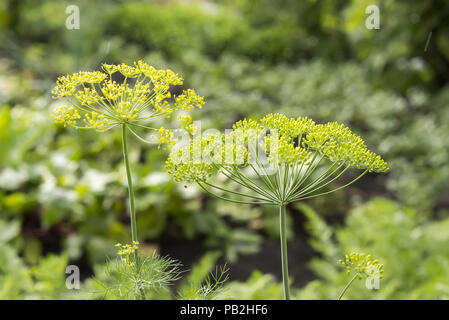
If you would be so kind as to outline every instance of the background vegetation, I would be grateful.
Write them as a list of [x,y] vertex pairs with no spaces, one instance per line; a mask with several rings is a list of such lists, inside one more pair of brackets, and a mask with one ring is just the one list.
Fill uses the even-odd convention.
[[[195,88],[206,100],[206,107],[196,114],[203,126],[224,129],[243,117],[262,115],[268,112],[282,112],[290,116],[308,116],[320,122],[341,121],[363,136],[370,148],[384,157],[391,167],[391,173],[369,177],[334,195],[289,207],[289,253],[295,298],[334,299],[349,278],[337,263],[345,252],[358,251],[370,253],[386,266],[380,290],[366,290],[363,281],[357,282],[346,294],[345,298],[388,299],[434,299],[449,298],[449,112],[449,5],[447,1],[284,0],[168,1],[9,0],[0,2],[0,298],[35,298],[39,299],[98,298],[91,276],[103,277],[106,259],[115,255],[114,243],[130,240],[126,207],[125,173],[120,154],[120,132],[112,131],[101,135],[56,126],[48,115],[57,104],[49,98],[56,76],[81,70],[95,70],[102,63],[130,63],[141,58],[154,66],[169,68],[184,75],[186,86]],[[221,298],[281,299],[277,213],[269,208],[238,206],[207,197],[193,186],[187,188],[173,183],[163,171],[164,152],[134,141],[130,147],[136,182],[138,226],[142,250],[149,254],[155,250],[180,260],[198,281],[215,265],[229,261],[230,279]],[[85,280],[80,291],[66,290],[64,270],[68,263],[78,265]],[[365,29],[365,8],[372,3],[380,6],[381,30]],[[81,15],[81,29],[67,31],[65,8],[71,4],[79,5]],[[152,298],[169,298],[167,291]]]

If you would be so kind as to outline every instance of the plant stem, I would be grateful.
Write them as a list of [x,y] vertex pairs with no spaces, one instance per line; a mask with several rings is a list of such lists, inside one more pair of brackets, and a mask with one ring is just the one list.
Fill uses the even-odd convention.
[[129,196],[129,205],[131,224],[131,229],[132,241],[138,241],[137,238],[136,213],[135,210],[135,204],[133,184],[132,179],[131,170],[129,162],[128,152],[127,139],[127,134],[126,130],[127,130],[126,124],[122,124],[122,139],[123,151],[124,161],[126,169],[128,186]]
[[282,272],[284,295],[285,300],[290,300],[289,280],[288,275],[288,264],[287,251],[286,218],[286,210],[285,205],[279,205],[280,225],[280,234],[281,250]]
[[[132,179],[131,168],[129,162],[128,150],[127,141],[127,126],[124,122],[122,125],[122,140],[124,161],[127,175],[128,188],[129,194],[129,208],[131,224],[131,233],[133,245],[137,240],[137,226],[136,219],[135,204],[133,184]],[[139,275],[140,270],[139,269],[139,261],[138,251],[136,250],[134,254],[135,261],[136,267],[136,271]],[[144,290],[141,288],[139,288],[140,294],[142,300],[146,299]]]
[[338,300],[342,300],[341,299],[346,291],[350,286],[355,279],[357,278],[358,274],[359,273],[356,273],[353,278],[349,281],[340,294],[338,298]]

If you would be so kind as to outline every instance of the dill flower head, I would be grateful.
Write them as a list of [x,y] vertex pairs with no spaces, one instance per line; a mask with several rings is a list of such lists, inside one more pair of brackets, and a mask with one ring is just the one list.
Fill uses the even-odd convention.
[[382,263],[381,265],[377,259],[372,259],[372,256],[369,254],[367,255],[363,253],[353,253],[345,255],[345,260],[340,260],[339,263],[346,269],[348,274],[354,271],[358,276],[361,280],[363,276],[370,277],[374,275],[378,275],[380,280],[381,278],[382,280],[384,271]]
[[[317,124],[307,117],[289,118],[281,114],[269,114],[261,119],[245,119],[234,124],[233,129],[225,134],[198,136],[191,140],[190,144],[172,151],[166,163],[166,170],[179,182],[196,182],[207,191],[206,186],[226,192],[256,199],[261,203],[284,204],[323,194],[318,192],[336,180],[350,168],[363,169],[362,174],[350,183],[355,181],[368,172],[385,172],[389,170],[384,160],[367,148],[363,140],[342,124],[335,123]],[[237,192],[216,186],[210,180],[215,173],[222,174],[250,193]]]
[[[94,129],[102,133],[115,126],[122,124],[138,125],[143,121],[159,117],[170,117],[175,111],[181,111],[185,114],[195,108],[201,108],[204,104],[204,99],[192,89],[184,90],[180,95],[175,95],[170,92],[171,86],[183,85],[183,78],[179,75],[170,70],[158,70],[142,61],[137,61],[133,66],[106,64],[102,64],[102,71],[88,72],[81,72],[60,77],[56,80],[56,86],[52,91],[53,99],[63,98],[67,100],[69,105],[56,108],[52,116],[56,122],[72,127],[86,129]],[[160,134],[160,143],[172,143],[172,131],[162,127],[160,128],[152,128]],[[181,119],[183,127],[193,132],[192,117],[183,115]],[[117,73],[121,74],[124,79],[122,83],[115,82],[113,75]]]

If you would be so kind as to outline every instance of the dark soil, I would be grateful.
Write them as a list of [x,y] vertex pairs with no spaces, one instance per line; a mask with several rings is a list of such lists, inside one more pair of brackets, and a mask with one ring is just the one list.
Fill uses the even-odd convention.
[[[265,238],[258,253],[244,255],[240,255],[237,262],[228,265],[230,269],[230,280],[237,281],[246,281],[254,270],[259,270],[264,273],[268,273],[274,275],[279,282],[282,278],[281,267],[280,246],[279,241],[269,238]],[[308,261],[318,254],[307,244],[307,236],[303,227],[302,214],[294,214],[294,223],[295,235],[293,240],[288,242],[289,274],[294,280],[293,285],[296,287],[302,287],[316,277],[313,274],[307,267]],[[182,262],[186,269],[190,269],[207,250],[202,244],[202,240],[182,240],[170,238],[166,238],[159,241],[160,249],[162,255],[168,254]],[[222,259],[217,263],[222,266],[226,261]]]

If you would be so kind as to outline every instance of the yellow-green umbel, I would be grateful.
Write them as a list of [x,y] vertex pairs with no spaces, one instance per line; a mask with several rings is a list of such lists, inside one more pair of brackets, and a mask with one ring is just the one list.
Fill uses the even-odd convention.
[[379,280],[383,278],[384,269],[384,265],[379,263],[378,259],[373,259],[370,254],[360,253],[345,254],[345,260],[340,260],[339,262],[346,270],[349,275],[353,271],[355,274],[343,289],[339,295],[338,300],[341,300],[344,294],[351,285],[356,278],[363,279],[364,275],[366,278],[377,277]]
[[[174,113],[179,111],[178,119],[182,121],[182,127],[193,133],[192,117],[188,113],[194,108],[201,108],[205,100],[192,89],[188,89],[177,95],[171,94],[170,87],[183,85],[183,78],[170,70],[159,70],[139,60],[133,66],[123,65],[102,64],[102,71],[88,72],[81,72],[64,76],[58,78],[52,93],[55,99],[64,98],[69,106],[61,106],[56,108],[52,116],[56,122],[79,129],[93,129],[99,132],[103,132],[118,126],[122,129],[123,156],[126,169],[129,193],[132,241],[138,244],[133,185],[128,155],[127,138],[127,130],[141,140],[146,141],[134,131],[131,127],[141,127],[152,130],[159,136],[158,144],[168,144],[169,149],[173,143],[173,131],[162,126],[156,128],[147,126],[146,122],[156,119],[170,118]],[[121,74],[122,82],[118,83],[112,78],[115,73]]]
[[[52,116],[56,122],[79,129],[94,129],[100,132],[106,131],[117,126],[127,127],[133,133],[131,126],[144,127],[155,131],[159,136],[159,143],[172,143],[173,132],[163,127],[153,128],[142,124],[156,118],[169,118],[177,111],[182,111],[178,118],[182,123],[182,127],[192,132],[194,128],[192,124],[192,118],[188,113],[194,108],[201,108],[204,104],[204,99],[196,94],[195,90],[191,89],[184,90],[180,95],[173,95],[170,91],[170,87],[182,85],[184,81],[182,77],[170,70],[158,70],[142,61],[137,61],[132,67],[124,64],[114,65],[103,64],[102,71],[88,72],[82,72],[60,77],[56,81],[57,86],[53,89],[52,94],[55,99],[64,98],[70,106],[64,105],[56,108]],[[113,75],[118,72],[124,79],[120,84],[113,80]]]
[[[289,118],[281,114],[269,114],[262,119],[246,119],[235,124],[232,131],[225,134],[220,134],[197,136],[186,146],[173,149],[166,163],[166,170],[179,182],[196,182],[205,191],[225,200],[248,204],[265,204],[278,206],[280,214],[281,254],[285,298],[289,299],[286,232],[286,204],[331,193],[350,185],[369,172],[388,172],[388,167],[381,157],[368,150],[363,140],[344,125],[335,122],[324,124],[317,124],[312,120],[304,117]],[[330,190],[324,188],[329,186],[351,168],[360,169],[361,173],[350,182]],[[221,185],[212,178],[216,174],[224,175],[232,182],[237,184],[235,190]],[[220,194],[212,193],[212,189],[217,190]]]

